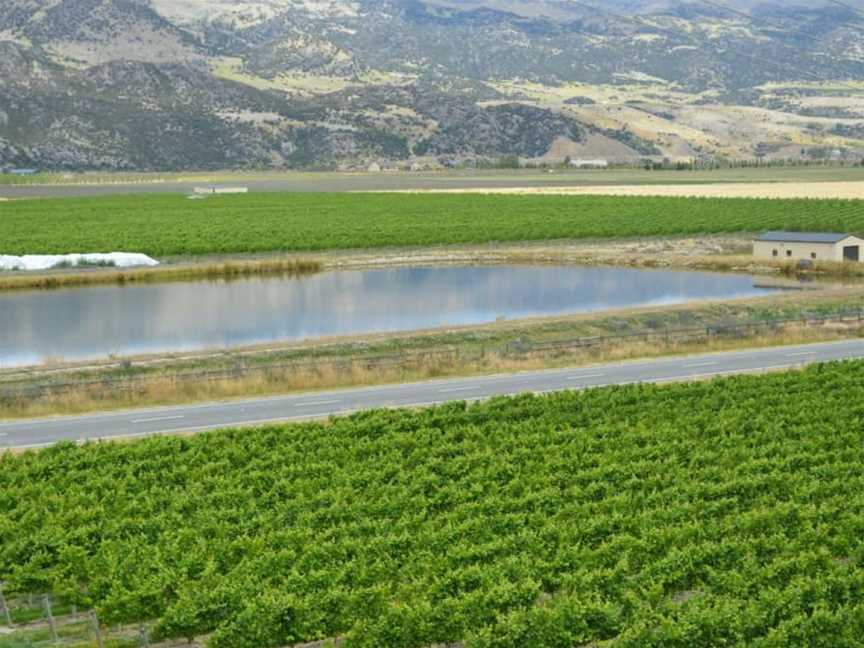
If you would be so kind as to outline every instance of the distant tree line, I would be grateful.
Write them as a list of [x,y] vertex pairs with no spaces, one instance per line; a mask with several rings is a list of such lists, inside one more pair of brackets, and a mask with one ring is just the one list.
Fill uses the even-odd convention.
[[[864,167],[864,159],[834,159],[830,158],[810,159],[772,159],[758,158],[742,159],[718,157],[719,158],[695,158],[688,160],[673,160],[666,158],[662,160],[644,159],[625,162],[610,161],[608,169],[636,169],[640,168],[650,171],[692,171],[755,168],[858,167]],[[523,160],[515,155],[507,155],[492,159],[469,159],[458,165],[467,168],[490,169],[550,169],[571,168],[571,160],[569,156],[562,161]]]

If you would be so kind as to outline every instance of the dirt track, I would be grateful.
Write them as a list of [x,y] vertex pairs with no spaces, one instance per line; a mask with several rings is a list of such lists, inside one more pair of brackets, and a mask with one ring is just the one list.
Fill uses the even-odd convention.
[[[664,192],[663,186],[686,187],[685,195],[698,191],[716,191],[722,184],[727,192],[738,186],[776,188],[777,183],[804,189],[800,193],[817,196],[844,192],[842,185],[849,185],[861,198],[864,194],[864,167],[826,167],[753,168],[725,169],[676,172],[633,169],[573,170],[567,169],[478,170],[474,169],[420,172],[350,173],[328,172],[219,172],[207,174],[145,174],[133,180],[117,175],[81,174],[66,182],[43,184],[0,184],[0,197],[13,199],[158,193],[185,193],[200,184],[237,184],[248,187],[251,192],[451,191],[505,191],[582,192],[643,191]],[[818,189],[824,183],[834,184],[834,189]]]

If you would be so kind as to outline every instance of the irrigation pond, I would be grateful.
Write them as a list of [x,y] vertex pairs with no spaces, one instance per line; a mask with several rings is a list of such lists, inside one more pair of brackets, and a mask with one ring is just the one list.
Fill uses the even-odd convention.
[[781,289],[760,285],[749,275],[598,267],[556,266],[472,266],[468,267],[420,267],[335,271],[299,278],[253,278],[231,281],[201,281],[0,293],[0,367],[22,366],[52,361],[72,361],[141,354],[227,348],[264,343],[298,341],[334,336],[417,330],[436,327],[484,324],[498,320],[595,312],[604,310],[758,296]]

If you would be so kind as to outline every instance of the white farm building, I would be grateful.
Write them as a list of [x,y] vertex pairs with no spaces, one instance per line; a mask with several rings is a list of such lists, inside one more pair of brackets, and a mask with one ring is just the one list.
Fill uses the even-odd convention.
[[195,187],[192,193],[195,195],[216,195],[239,194],[244,194],[249,192],[248,187],[232,187],[211,186],[207,187]]
[[606,159],[570,159],[569,164],[572,168],[585,169],[604,169],[609,167],[609,161]]
[[864,258],[861,251],[864,246],[864,239],[849,234],[837,233],[776,232],[766,232],[754,240],[754,255],[759,258],[798,261],[805,260],[812,261],[861,262]]

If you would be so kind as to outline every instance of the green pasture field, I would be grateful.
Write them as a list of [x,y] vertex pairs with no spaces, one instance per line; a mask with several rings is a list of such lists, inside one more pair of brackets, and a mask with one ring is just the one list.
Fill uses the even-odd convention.
[[294,193],[264,193],[190,200],[181,194],[15,201],[0,204],[0,252],[8,255],[122,251],[139,252],[158,257],[352,249],[568,239],[692,235],[718,233],[756,232],[773,229],[864,232],[864,201],[840,200],[791,200],[589,196],[525,196],[460,194]]
[[347,646],[411,648],[458,643],[467,647],[710,647],[714,646],[852,648],[864,637],[864,448],[864,362],[812,366],[804,371],[665,386],[636,385],[551,395],[503,398],[479,404],[454,403],[423,411],[374,411],[323,423],[296,424],[118,444],[62,445],[39,452],[0,456],[0,576],[10,593],[50,591],[81,608],[95,607],[103,623],[156,622],[154,638],[206,636],[213,648],[270,648],[341,636]]

